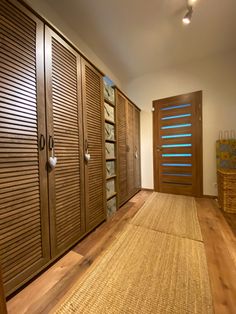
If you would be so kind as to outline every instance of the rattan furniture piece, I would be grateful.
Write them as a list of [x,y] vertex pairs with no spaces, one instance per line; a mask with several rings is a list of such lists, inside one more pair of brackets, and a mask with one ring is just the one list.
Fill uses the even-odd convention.
[[226,212],[231,213],[235,213],[236,215],[236,169],[218,169],[217,173],[218,187],[218,200],[220,208],[221,208]]

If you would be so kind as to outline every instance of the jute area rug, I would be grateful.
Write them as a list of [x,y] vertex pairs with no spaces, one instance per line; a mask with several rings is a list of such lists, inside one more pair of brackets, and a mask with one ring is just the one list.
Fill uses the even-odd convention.
[[58,308],[53,310],[53,313],[64,314],[76,313],[89,314],[127,314],[131,313],[176,314],[207,314],[213,313],[208,273],[204,247],[202,242],[189,239],[135,225],[131,222],[112,245],[86,272],[64,298]]
[[136,225],[162,232],[192,239],[202,241],[202,237],[199,222],[198,220],[195,199],[191,197],[179,195],[174,195],[158,193],[153,193],[144,205],[132,220],[132,223]]

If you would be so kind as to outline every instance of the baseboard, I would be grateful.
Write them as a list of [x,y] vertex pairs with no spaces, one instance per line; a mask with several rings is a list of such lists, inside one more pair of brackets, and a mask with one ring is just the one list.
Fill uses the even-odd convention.
[[217,199],[218,197],[217,196],[209,195],[203,195],[203,199],[204,198]]
[[126,198],[123,202],[119,203],[118,208],[120,208],[124,205],[132,198],[143,189],[139,188],[139,189],[134,192],[134,193],[128,196],[128,198]]
[[[217,199],[218,197],[219,196],[209,195],[205,195],[207,194],[200,196],[203,198]],[[154,189],[146,188],[141,188],[141,191],[146,191],[155,192],[155,190]]]

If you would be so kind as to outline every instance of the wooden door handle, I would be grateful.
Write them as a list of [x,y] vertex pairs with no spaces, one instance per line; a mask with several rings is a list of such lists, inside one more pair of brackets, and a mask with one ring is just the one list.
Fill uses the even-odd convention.
[[43,134],[40,135],[39,145],[41,150],[43,150],[45,147],[45,138]]
[[89,144],[87,138],[85,141],[85,148],[84,146],[85,151],[84,158],[87,163],[88,163],[91,158],[91,156],[89,152]]
[[51,151],[54,147],[54,140],[52,136],[50,134],[49,139],[49,148]]

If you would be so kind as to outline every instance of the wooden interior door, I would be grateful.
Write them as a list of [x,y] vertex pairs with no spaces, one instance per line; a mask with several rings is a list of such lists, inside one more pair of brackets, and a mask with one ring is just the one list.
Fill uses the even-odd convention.
[[116,90],[116,95],[117,117],[117,136],[118,144],[117,142],[118,156],[118,201],[120,207],[127,199],[128,184],[127,179],[127,143],[126,136],[127,132],[126,115],[126,99],[120,92]]
[[82,88],[83,110],[84,138],[84,149],[85,153],[89,154],[90,158],[89,160],[85,162],[85,202],[86,214],[85,218],[86,222],[86,232],[91,230],[106,219],[106,197],[105,180],[106,176],[105,167],[105,153],[104,116],[103,93],[103,83],[101,74],[91,65],[86,61],[82,59]]
[[58,160],[55,169],[48,167],[49,187],[49,191],[51,246],[52,256],[56,256],[67,249],[76,242],[77,242],[85,231],[84,212],[84,183],[83,140],[82,119],[80,57],[66,42],[48,27],[45,28],[45,49],[47,101],[48,158],[54,154]]
[[133,126],[134,132],[134,191],[136,192],[140,190],[141,188],[141,178],[140,159],[140,112],[138,109],[134,107],[134,115],[133,113],[134,119],[134,128]]
[[160,192],[178,194],[197,196],[202,196],[202,107],[202,91],[191,93],[168,98],[154,101],[153,104],[154,109],[153,116],[153,127],[154,173],[155,190]]
[[0,250],[4,287],[7,295],[14,291],[17,287],[21,285],[48,262],[50,257],[49,242],[47,181],[45,138],[46,134],[45,121],[44,82],[43,35],[43,23],[16,1],[10,1],[0,0],[0,25],[1,29],[0,36],[0,62],[1,66],[0,77],[0,180],[1,187],[0,200]]

